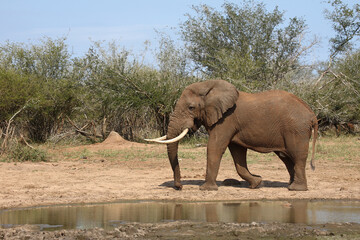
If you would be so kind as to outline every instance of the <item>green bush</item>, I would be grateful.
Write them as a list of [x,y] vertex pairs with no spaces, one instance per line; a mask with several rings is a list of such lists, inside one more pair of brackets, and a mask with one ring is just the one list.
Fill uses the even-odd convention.
[[5,124],[14,113],[26,106],[22,112],[17,118],[15,124],[22,127],[21,131],[26,130],[24,134],[34,141],[41,142],[45,142],[56,129],[61,116],[71,116],[75,112],[75,108],[79,106],[78,95],[80,84],[79,80],[70,76],[72,62],[64,38],[55,39],[45,38],[37,45],[31,44],[27,45],[8,42],[0,45],[0,127],[4,128]]
[[[44,142],[52,138],[61,140],[63,136],[71,136],[75,127],[105,137],[110,130],[115,130],[128,140],[138,140],[151,136],[165,135],[170,115],[183,89],[193,82],[206,80],[210,78],[222,78],[231,82],[241,91],[256,92],[269,89],[282,89],[294,93],[307,102],[324,124],[330,124],[346,122],[359,123],[360,119],[360,55],[359,50],[345,51],[351,49],[349,42],[359,36],[358,20],[360,8],[358,4],[351,9],[338,0],[328,1],[335,10],[327,12],[327,18],[334,23],[336,33],[334,51],[342,54],[332,54],[332,64],[320,63],[309,66],[301,61],[313,47],[317,40],[309,41],[304,37],[307,25],[303,19],[295,17],[286,20],[284,13],[276,7],[270,12],[263,3],[251,0],[246,0],[238,5],[224,2],[222,10],[217,10],[207,5],[194,6],[195,14],[187,14],[187,18],[180,26],[183,43],[174,40],[164,33],[158,32],[160,41],[157,49],[151,49],[155,61],[148,65],[144,58],[150,45],[146,45],[142,54],[136,55],[114,42],[94,42],[85,55],[73,57],[66,43],[66,38],[51,39],[46,37],[36,43],[0,43],[0,134],[0,142],[8,129],[8,137],[15,138],[21,134],[33,141]],[[31,159],[39,152],[26,149],[18,150],[12,153],[16,159]],[[350,30],[351,36],[345,36],[343,30]],[[314,69],[320,69],[317,73]]]
[[30,148],[30,147],[19,144],[15,144],[14,146],[11,146],[8,152],[6,157],[8,161],[21,162],[31,161],[32,162],[44,162],[48,161],[48,156],[47,152],[36,148]]
[[284,13],[275,7],[273,11],[268,11],[263,3],[259,3],[255,1],[244,1],[240,6],[232,3],[224,3],[222,11],[216,10],[207,5],[201,5],[193,8],[197,14],[193,15],[188,14],[187,19],[182,25],[182,36],[190,53],[190,57],[198,67],[211,77],[231,80],[239,89],[256,91],[268,89],[273,85],[282,80],[287,73],[299,68],[301,58],[308,52],[304,49],[310,49],[317,40],[313,40],[307,47],[301,40],[306,31],[306,25],[304,19],[292,17],[286,25]]

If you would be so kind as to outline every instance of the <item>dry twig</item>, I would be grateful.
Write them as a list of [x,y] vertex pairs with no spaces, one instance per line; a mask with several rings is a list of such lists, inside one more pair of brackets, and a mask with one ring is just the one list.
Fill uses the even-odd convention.
[[[70,124],[74,127],[76,132],[79,133],[84,136],[93,140],[95,140],[97,138],[103,138],[103,136],[102,135],[98,135],[96,132],[95,126],[94,122],[92,122],[85,124],[83,127],[79,128],[67,115],[66,117],[67,119]],[[89,125],[93,127],[93,133],[89,133],[84,131]]]
[[[11,122],[12,124],[13,120],[21,111],[25,109],[26,105],[26,103],[22,108],[17,111],[9,120],[7,124],[7,127],[6,128],[4,140],[1,146],[1,149],[0,149],[2,153],[4,152],[7,147],[7,144],[9,137],[11,131],[10,130]],[[14,131],[11,132],[14,133]]]
[[36,149],[28,143],[22,134],[20,134],[21,141],[22,140],[25,144],[25,145],[32,149]]

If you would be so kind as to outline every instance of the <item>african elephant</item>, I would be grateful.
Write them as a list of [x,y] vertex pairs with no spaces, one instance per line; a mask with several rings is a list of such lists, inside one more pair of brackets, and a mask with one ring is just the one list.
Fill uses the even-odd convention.
[[250,188],[256,188],[262,181],[261,177],[250,173],[247,166],[246,158],[247,148],[262,153],[274,152],[285,164],[290,175],[289,190],[307,190],[307,184],[305,169],[312,129],[314,129],[313,148],[311,166],[314,171],[314,157],[318,126],[317,118],[314,113],[306,103],[294,95],[285,91],[275,90],[252,94],[238,91],[232,84],[223,80],[210,80],[192,84],[185,88],[171,115],[168,127],[167,136],[149,140],[167,144],[168,155],[174,175],[174,184],[176,189],[182,189],[180,178],[180,171],[178,159],[178,141],[187,134],[188,130],[196,131],[202,125],[207,129],[209,136],[207,147],[207,163],[205,183],[199,189],[204,190],[217,190],[216,180],[222,155],[229,147],[238,174],[250,184]]

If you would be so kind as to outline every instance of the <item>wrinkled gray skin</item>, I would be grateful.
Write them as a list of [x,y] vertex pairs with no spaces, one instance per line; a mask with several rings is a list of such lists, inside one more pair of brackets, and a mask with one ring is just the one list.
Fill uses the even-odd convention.
[[[315,145],[318,125],[316,117],[312,110],[300,99],[288,92],[276,90],[253,94],[238,91],[232,84],[222,80],[210,80],[189,85],[183,92],[177,103],[174,111],[171,115],[167,135],[167,139],[176,138],[186,127],[195,131],[203,124],[210,135],[207,146],[207,166],[205,183],[199,189],[204,190],[217,190],[216,180],[222,155],[228,147],[230,149],[239,176],[250,183],[250,188],[256,188],[262,181],[261,177],[250,173],[247,166],[246,158],[247,148],[262,153],[275,152],[284,163],[290,175],[289,190],[307,190],[307,182],[305,172],[305,168],[311,134],[313,127],[314,131],[313,150]],[[174,174],[174,184],[176,189],[182,189],[178,159],[178,141],[167,145],[168,155]],[[311,164],[314,170],[313,158]],[[312,155],[314,159],[314,149]]]

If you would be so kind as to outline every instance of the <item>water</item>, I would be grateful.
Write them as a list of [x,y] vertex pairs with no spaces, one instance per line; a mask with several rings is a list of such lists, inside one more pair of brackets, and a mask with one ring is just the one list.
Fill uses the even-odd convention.
[[241,201],[237,202],[233,201],[229,202],[178,202],[144,201],[78,205],[52,206],[35,208],[13,209],[0,211],[0,225],[4,227],[9,226],[29,224],[38,225],[45,229],[87,229],[97,227],[108,229],[119,224],[131,222],[154,223],[183,220],[206,222],[249,223],[254,222],[271,223],[275,222],[286,223],[295,223],[318,224],[331,222],[342,223],[349,222],[360,223],[360,201],[319,201],[295,200],[293,201]]

